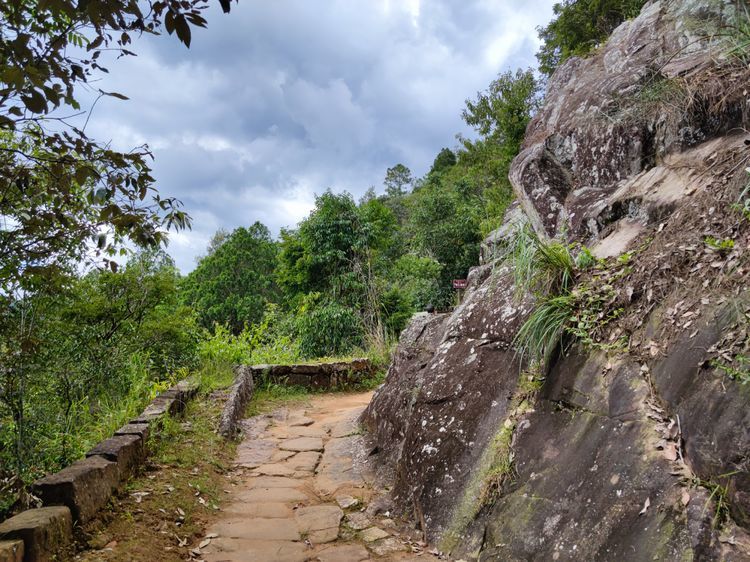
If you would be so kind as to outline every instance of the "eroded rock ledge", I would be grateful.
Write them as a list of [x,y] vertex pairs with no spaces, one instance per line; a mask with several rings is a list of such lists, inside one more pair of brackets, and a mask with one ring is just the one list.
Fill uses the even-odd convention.
[[[716,39],[702,38],[695,26],[731,21],[734,2],[665,1],[648,3],[640,16],[617,29],[608,43],[587,59],[570,59],[551,77],[544,107],[531,122],[522,151],[511,167],[511,179],[523,213],[513,209],[506,222],[529,222],[541,236],[564,238],[590,246],[599,257],[612,259],[633,249],[629,273],[613,285],[622,314],[611,326],[613,337],[626,336],[628,351],[607,353],[578,345],[556,358],[541,380],[530,380],[513,347],[515,334],[534,308],[531,297],[517,298],[509,264],[498,260],[511,228],[490,235],[482,250],[483,265],[473,270],[463,304],[450,315],[417,315],[404,333],[384,385],[361,418],[376,442],[379,460],[393,478],[393,498],[403,513],[419,522],[427,539],[455,557],[470,560],[750,560],[750,391],[715,364],[717,346],[746,337],[749,227],[732,208],[747,181],[750,104],[747,96],[748,70],[729,65]],[[644,94],[656,83],[686,90],[688,96],[678,108],[644,104]],[[704,243],[707,236],[732,239],[734,249],[718,255]]]

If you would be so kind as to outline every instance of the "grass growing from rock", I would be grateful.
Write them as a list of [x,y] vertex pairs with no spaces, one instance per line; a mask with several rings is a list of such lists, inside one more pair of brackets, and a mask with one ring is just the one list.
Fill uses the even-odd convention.
[[532,293],[538,302],[535,309],[516,335],[514,343],[521,356],[545,366],[554,351],[566,338],[583,343],[586,347],[608,351],[621,349],[626,345],[622,339],[603,341],[604,329],[623,312],[615,303],[619,296],[612,284],[630,272],[631,253],[624,254],[614,261],[597,260],[586,247],[567,244],[553,240],[543,240],[527,226],[517,231],[506,259],[513,269],[516,289],[520,294]]
[[[545,294],[556,292],[567,291],[574,282],[577,267],[574,255],[576,247],[556,240],[542,240],[536,232],[528,224],[517,230],[509,245],[507,258],[513,266],[514,283],[519,294],[530,291],[534,293]],[[590,256],[590,252],[585,255]]]
[[[704,480],[697,477],[693,480],[693,485],[705,488],[711,493],[706,500],[703,511],[714,508],[714,515],[712,519],[712,525],[714,529],[720,529],[730,516],[729,509],[729,484],[728,479],[739,472],[735,471],[717,476],[716,479]],[[727,480],[724,484],[720,483],[721,479]]]

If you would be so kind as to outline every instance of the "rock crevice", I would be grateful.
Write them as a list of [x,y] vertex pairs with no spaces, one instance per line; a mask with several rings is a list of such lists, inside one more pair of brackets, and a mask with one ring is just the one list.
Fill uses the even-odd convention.
[[[509,209],[505,226],[488,237],[482,246],[481,266],[473,270],[463,302],[451,315],[419,315],[404,333],[384,386],[377,392],[362,418],[376,443],[377,457],[393,478],[393,498],[399,509],[418,520],[428,540],[467,560],[685,560],[744,560],[750,558],[750,395],[737,378],[716,366],[748,348],[746,333],[727,318],[729,307],[749,317],[744,293],[750,269],[742,252],[750,242],[747,222],[732,208],[744,184],[750,112],[746,89],[750,71],[723,57],[721,38],[696,32],[696,20],[704,26],[731,24],[736,3],[661,0],[647,3],[640,16],[621,25],[595,54],[586,59],[570,58],[550,79],[543,108],[534,117],[509,175],[520,204]],[[530,393],[512,342],[534,307],[533,297],[517,298],[510,264],[501,261],[513,229],[527,221],[541,237],[557,237],[589,246],[598,258],[628,262],[626,274],[611,282],[619,311],[607,337],[627,339],[627,349],[576,345],[552,362],[541,385]],[[743,339],[732,354],[715,352],[724,342]],[[731,238],[726,249],[712,248],[706,240]],[[477,475],[495,486],[489,500]]]

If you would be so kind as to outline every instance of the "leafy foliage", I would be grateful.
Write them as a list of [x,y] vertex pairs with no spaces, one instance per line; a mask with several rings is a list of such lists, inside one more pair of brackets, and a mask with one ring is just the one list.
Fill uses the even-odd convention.
[[[207,25],[201,13],[209,0],[125,2],[118,0],[40,2],[24,0],[0,4],[0,134],[0,214],[5,222],[0,232],[0,291],[27,290],[56,277],[70,263],[87,255],[87,245],[93,240],[99,254],[111,259],[127,240],[139,246],[156,246],[166,241],[165,229],[189,227],[189,218],[175,198],[163,198],[155,191],[148,160],[152,157],[147,146],[121,153],[87,136],[84,129],[71,125],[63,109],[78,111],[77,89],[90,86],[105,68],[100,65],[100,55],[111,50],[122,56],[134,55],[129,49],[133,38],[144,33],[157,34],[163,27],[189,47],[192,27]],[[100,95],[126,99],[122,94],[100,91]]]
[[550,76],[560,64],[572,56],[585,56],[600,43],[622,22],[638,15],[646,0],[564,0],[553,6],[554,18],[547,26],[537,29],[543,44],[537,55],[540,72]]
[[518,69],[515,73],[508,71],[499,75],[497,79],[493,80],[486,91],[479,92],[475,100],[467,100],[462,116],[467,124],[475,128],[483,138],[500,144],[507,157],[512,158],[517,154],[523,139],[530,117],[539,106],[539,85],[531,69]]
[[411,207],[408,227],[412,246],[418,255],[429,257],[441,264],[440,289],[433,304],[442,307],[448,306],[452,300],[451,279],[465,277],[470,267],[476,264],[481,237],[479,227],[480,217],[479,213],[480,201],[465,189],[465,184],[454,186],[438,179],[420,189],[410,202]]
[[182,287],[184,302],[195,309],[203,326],[209,329],[216,323],[228,326],[234,334],[239,334],[246,325],[260,323],[267,303],[276,299],[276,286],[274,278],[278,249],[267,228],[258,222],[247,228],[237,228],[218,245],[214,240],[215,248],[199,262],[198,267],[186,277]]
[[467,100],[463,115],[465,122],[475,128],[481,138],[471,141],[461,138],[462,149],[459,153],[457,170],[465,170],[462,180],[474,185],[483,202],[484,216],[481,225],[481,233],[484,237],[492,230],[498,227],[513,196],[508,176],[512,160],[519,153],[528,123],[540,104],[540,85],[531,69],[524,70],[518,69],[515,73],[508,71],[499,75],[485,91],[478,93],[475,100]]
[[300,350],[304,357],[317,357],[332,356],[344,354],[361,345],[364,340],[364,327],[361,319],[354,310],[334,302],[330,302],[306,312],[299,317],[297,326]]
[[95,272],[73,282],[63,291],[52,294],[37,293],[12,302],[1,308],[0,323],[4,337],[0,343],[0,463],[3,471],[10,469],[23,480],[30,479],[77,458],[106,433],[113,430],[153,395],[172,381],[174,372],[196,366],[196,347],[200,334],[193,311],[179,304],[177,297],[178,275],[171,263],[163,254],[146,253],[135,256],[122,272]]
[[410,171],[407,167],[400,163],[387,170],[384,182],[386,193],[389,197],[404,195],[412,184],[414,180]]

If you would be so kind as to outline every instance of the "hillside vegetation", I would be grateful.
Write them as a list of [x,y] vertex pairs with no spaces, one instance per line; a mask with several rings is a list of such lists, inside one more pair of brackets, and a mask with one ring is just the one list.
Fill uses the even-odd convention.
[[[0,168],[3,172],[0,209],[5,224],[0,234],[0,516],[30,504],[25,487],[37,477],[65,466],[140,410],[146,401],[178,379],[193,374],[207,390],[229,383],[235,362],[279,362],[366,353],[385,365],[393,342],[413,313],[431,307],[444,311],[456,303],[450,280],[466,277],[470,267],[477,265],[480,241],[499,225],[513,197],[507,171],[520,148],[527,124],[539,106],[544,77],[531,69],[504,72],[467,102],[461,116],[478,134],[438,153],[426,175],[418,177],[399,163],[386,170],[382,187],[371,187],[359,201],[348,193],[333,193],[322,186],[311,215],[276,238],[259,222],[230,232],[218,231],[194,271],[183,277],[165,250],[165,229],[187,227],[190,219],[173,199],[158,198],[146,163],[147,151],[122,155],[82,138],[44,131],[44,117],[60,104],[78,107],[72,93],[79,74],[97,72],[96,56],[76,71],[61,39],[47,50],[65,72],[42,74],[32,83],[18,76],[24,52],[0,62],[0,74],[10,85],[0,106]],[[620,21],[636,12],[638,2],[566,2],[555,6],[556,19],[539,33],[545,43],[539,55],[541,72],[548,73],[566,57],[587,52]],[[134,8],[113,8],[112,18],[92,22],[100,35],[87,38],[89,46],[125,50],[129,37],[114,41],[103,31],[109,25],[121,32],[126,22],[144,32],[158,31],[165,8],[158,1],[151,22]],[[46,7],[49,29],[39,29],[26,3],[0,7],[0,23],[37,34],[44,43],[73,16],[65,1]],[[198,13],[187,9],[176,26],[179,39],[189,46],[191,25],[206,25]],[[36,119],[22,120],[9,99],[21,100]],[[71,32],[67,42],[83,45],[83,36]],[[117,267],[116,256],[127,255],[127,265]],[[60,81],[69,89],[65,96],[53,85]],[[16,48],[0,36],[0,46]]]

